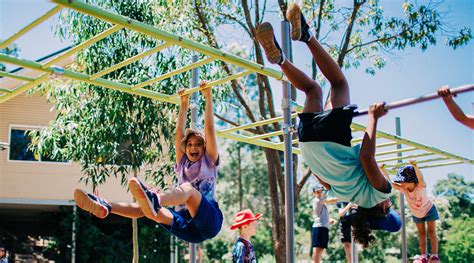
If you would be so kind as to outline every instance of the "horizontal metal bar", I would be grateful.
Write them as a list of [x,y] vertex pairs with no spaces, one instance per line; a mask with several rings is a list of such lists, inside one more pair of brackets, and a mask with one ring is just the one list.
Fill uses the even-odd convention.
[[387,142],[389,143],[385,143],[377,144],[376,147],[379,148],[391,146],[394,146],[400,143],[394,142]]
[[[248,124],[230,128],[220,131],[224,133],[228,132],[232,132],[235,131],[248,129],[251,128],[268,124],[277,122],[283,119],[282,118],[281,116],[279,117],[277,117],[269,119],[263,120]],[[292,118],[297,117],[298,113],[294,113],[290,116],[292,116]]]
[[[232,132],[231,133],[227,132],[223,133],[220,131],[216,131],[216,135],[223,138],[231,139],[237,141],[243,142],[259,146],[266,148],[282,151],[284,150],[283,145],[275,143],[270,141],[257,139],[252,139],[246,136]],[[296,154],[300,154],[300,150],[297,148],[293,147],[293,153]]]
[[13,74],[6,72],[0,71],[0,76],[5,77],[12,78],[16,79],[30,82],[34,80],[34,78],[31,78],[27,77],[14,74]]
[[377,152],[375,155],[375,156],[386,155],[397,153],[405,152],[410,151],[419,150],[415,147],[411,147],[409,148],[405,148],[394,150],[382,152]]
[[164,74],[155,78],[149,80],[138,84],[132,87],[133,90],[147,86],[157,82],[171,77],[200,66],[211,62],[215,60],[215,58],[207,58],[202,60],[201,60],[191,64],[183,67]]
[[0,93],[4,94],[8,94],[12,93],[12,90],[4,88],[1,88],[0,86]]
[[435,164],[423,166],[418,167],[421,169],[437,167],[443,166],[447,166],[452,165],[465,163],[461,161],[454,161],[452,162],[448,162]]
[[[199,86],[188,89],[186,89],[183,93],[183,95],[190,94],[206,88],[211,87],[217,86],[230,81],[236,79],[246,76],[252,73],[254,73],[253,72],[245,70],[236,74],[228,76],[224,78],[220,79],[210,82],[206,83],[206,85],[202,87]],[[171,99],[177,99],[181,95],[177,94],[175,94],[170,96]]]
[[[63,8],[59,6],[56,6],[50,10],[40,17],[29,24],[13,35],[12,36],[1,43],[0,44],[0,49],[4,49],[5,48],[12,43],[17,39],[35,27],[55,14]],[[10,21],[6,23],[13,23],[13,21]]]
[[59,0],[51,0],[58,4],[109,22],[114,24],[121,25],[128,28],[155,38],[181,46],[195,51],[208,56],[217,58],[221,60],[241,67],[279,80],[283,78],[283,73],[256,63],[222,51],[218,49],[206,46],[202,44],[194,42],[185,38],[174,35],[133,19],[106,11],[99,8],[79,1]]
[[[377,131],[376,133],[378,137],[384,138],[389,140],[396,141],[401,144],[418,148],[418,149],[423,150],[428,152],[432,152],[439,155],[449,157],[449,158],[458,160],[466,163],[473,164],[474,164],[474,160],[473,160],[457,155],[438,149],[434,147],[424,145],[398,136],[381,131]],[[354,122],[350,126],[360,130],[366,128],[362,125]]]
[[[417,160],[417,164],[425,163],[430,162],[441,161],[445,160],[449,160],[451,158],[444,157],[441,157],[437,158],[422,160]],[[386,167],[390,168],[393,167],[399,167],[407,165],[411,165],[410,164],[409,162],[401,162],[403,163],[390,164],[386,164]]]
[[106,74],[121,68],[141,59],[148,56],[158,52],[172,45],[171,43],[165,43],[163,44],[158,46],[154,48],[142,53],[125,60],[117,64],[99,72],[91,76],[90,79],[93,80]]
[[[145,89],[132,90],[130,85],[125,84],[111,81],[105,79],[99,78],[95,80],[89,80],[90,76],[85,74],[79,73],[64,69],[63,76],[72,79],[85,82],[91,84],[108,88],[136,95],[144,96],[149,98],[167,102],[176,103],[169,99],[169,95]],[[0,54],[0,61],[17,65],[28,68],[45,72],[50,74],[54,73],[54,68],[50,67],[44,68],[41,64],[31,61]]]
[[44,62],[43,68],[47,67],[52,66],[59,61],[74,54],[83,49],[95,43],[116,32],[123,28],[124,27],[120,26],[115,25],[87,40],[73,47],[59,56],[45,63]]
[[283,134],[283,131],[281,130],[279,131],[271,132],[267,133],[254,136],[250,137],[252,139],[264,139],[276,136],[279,136]]
[[[435,99],[440,97],[441,96],[437,94],[437,92],[429,94],[420,97],[401,100],[396,102],[390,103],[385,105],[385,110],[389,110],[393,109],[410,105],[419,103]],[[450,89],[451,93],[453,94],[457,94],[474,90],[474,85],[472,84],[468,84],[470,85],[466,85],[455,88]],[[364,109],[366,110],[356,111],[354,112],[354,116],[359,116],[363,115],[368,114],[368,109]]]
[[379,163],[384,163],[386,162],[399,160],[408,159],[413,159],[426,156],[434,155],[434,153],[428,152],[425,153],[417,154],[403,156],[399,156],[391,158],[382,159],[378,160],[375,161]]
[[24,92],[29,90],[46,81],[50,79],[49,74],[44,74],[42,75],[31,82],[29,82],[22,86],[17,88],[10,93],[6,95],[0,97],[0,103],[6,102],[6,101],[15,97],[23,93]]

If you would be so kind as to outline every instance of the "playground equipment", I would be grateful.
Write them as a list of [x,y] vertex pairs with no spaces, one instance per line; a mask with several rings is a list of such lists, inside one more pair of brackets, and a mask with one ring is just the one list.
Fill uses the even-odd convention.
[[[282,72],[268,68],[253,62],[160,30],[151,26],[135,20],[103,10],[92,5],[81,2],[64,0],[53,0],[57,5],[45,14],[0,44],[0,49],[4,48],[36,26],[51,17],[64,8],[68,8],[108,22],[113,25],[101,33],[53,58],[42,63],[0,54],[0,62],[11,64],[28,69],[41,72],[40,76],[25,76],[8,72],[0,72],[0,77],[18,80],[21,85],[8,88],[0,85],[0,103],[5,102],[50,79],[50,74],[67,78],[164,102],[177,104],[179,100],[179,94],[166,94],[147,89],[148,86],[176,75],[191,70],[196,70],[201,66],[214,61],[221,61],[237,66],[243,70],[220,79],[208,82],[207,86],[214,87],[253,74],[261,74],[282,81],[283,91],[282,116],[224,129],[216,132],[219,137],[225,138],[285,152],[285,198],[286,224],[287,262],[294,262],[293,233],[293,193],[292,154],[300,154],[296,140],[292,140],[292,135],[295,129],[292,120],[301,109],[301,105],[296,107],[296,111],[292,112],[292,103],[289,97],[290,85],[286,80]],[[94,74],[90,75],[72,71],[56,65],[91,45],[122,29],[133,30],[162,41],[159,45],[151,49]],[[408,164],[406,160],[415,159],[421,168],[425,168],[452,165],[464,163],[474,164],[473,160],[382,131],[378,131],[377,162],[387,164],[387,168],[392,169]],[[205,56],[200,60],[194,59],[192,64],[135,85],[131,85],[103,78],[107,74],[141,59],[166,49],[172,46],[178,46],[191,50]],[[437,98],[435,93],[420,97],[397,102],[387,105],[387,109],[393,109]],[[283,121],[282,130],[256,135],[248,131],[253,128],[274,123]],[[282,45],[285,52],[289,53],[289,27],[288,22],[282,21]],[[467,85],[450,91],[454,94],[474,90],[474,85]],[[366,131],[365,126],[353,122],[352,127],[354,134]],[[200,89],[193,74],[192,88],[187,90],[185,94],[194,93]],[[361,135],[351,142],[355,144],[362,142]],[[366,114],[368,110],[361,110],[358,115]],[[406,244],[403,249],[406,256]],[[285,137],[281,143],[280,136]],[[391,147],[397,149],[384,150]]]

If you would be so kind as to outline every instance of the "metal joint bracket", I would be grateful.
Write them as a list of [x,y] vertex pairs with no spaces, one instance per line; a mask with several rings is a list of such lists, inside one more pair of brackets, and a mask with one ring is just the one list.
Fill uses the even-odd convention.
[[297,126],[292,124],[293,125],[283,125],[282,131],[283,129],[283,134],[291,134],[289,135],[296,133],[297,133]]
[[287,98],[283,98],[282,101],[282,109],[286,109],[290,108],[290,111],[292,106],[297,106],[298,104],[294,101],[290,100],[292,99]]
[[52,67],[53,71],[50,76],[50,78],[54,79],[55,78],[61,77],[63,76],[65,72],[64,68],[58,66],[54,66]]

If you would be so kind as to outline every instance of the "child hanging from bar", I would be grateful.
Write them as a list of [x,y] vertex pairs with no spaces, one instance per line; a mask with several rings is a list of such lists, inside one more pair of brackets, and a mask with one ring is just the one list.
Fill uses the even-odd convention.
[[[179,187],[160,193],[146,186],[136,178],[129,179],[128,187],[138,203],[114,203],[79,189],[75,189],[74,198],[78,206],[100,218],[104,218],[111,213],[130,218],[146,217],[157,222],[170,233],[185,241],[196,243],[212,238],[218,234],[222,226],[223,216],[215,197],[217,170],[219,163],[219,158],[214,127],[213,112],[212,90],[210,87],[206,88],[206,82],[201,82],[202,93],[206,101],[204,118],[205,124],[204,128],[205,136],[201,131],[190,129],[185,130],[187,119],[187,112],[189,105],[189,94],[183,95],[184,89],[180,91],[180,104],[175,141],[176,159],[175,171],[177,172]],[[177,206],[176,210],[166,207]]]
[[307,164],[323,185],[342,201],[353,202],[359,204],[358,211],[352,218],[353,233],[357,241],[366,247],[376,238],[371,234],[371,229],[380,229],[392,232],[398,231],[401,226],[400,216],[390,208],[391,204],[389,197],[391,186],[380,170],[375,160],[376,130],[378,119],[386,114],[383,103],[376,103],[370,106],[369,113],[369,120],[362,144],[351,147],[351,122],[356,105],[350,105],[349,86],[345,77],[338,65],[311,34],[307,23],[298,5],[294,3],[289,5],[286,16],[291,24],[291,36],[293,40],[299,40],[307,45],[316,63],[331,85],[330,96],[324,108],[322,90],[318,83],[309,77],[286,59],[274,36],[273,27],[268,23],[262,23],[257,30],[257,39],[265,51],[269,62],[279,65],[287,77],[294,86],[305,93],[306,97],[303,113],[299,114],[300,121],[299,128],[300,149]]
[[[437,238],[435,222],[439,219],[437,208],[427,194],[426,185],[422,174],[415,161],[411,160],[409,166],[404,166],[399,169],[396,176],[393,181],[392,186],[399,191],[405,196],[407,204],[412,213],[412,218],[418,229],[419,241],[419,246],[421,255],[417,256],[414,262],[417,263],[435,263],[440,261],[438,254],[438,238]],[[426,237],[427,231],[430,241],[432,253],[430,258],[427,252],[427,243]],[[385,176],[390,180],[389,175],[382,164],[381,168]]]

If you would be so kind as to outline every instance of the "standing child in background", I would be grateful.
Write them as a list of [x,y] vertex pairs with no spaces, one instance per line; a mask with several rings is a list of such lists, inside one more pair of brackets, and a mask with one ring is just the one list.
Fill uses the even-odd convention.
[[325,195],[323,186],[317,186],[313,188],[313,192],[314,198],[312,202],[313,214],[312,238],[313,258],[314,262],[317,263],[321,262],[322,255],[324,251],[328,247],[329,235],[329,224],[335,223],[336,221],[332,219],[330,221],[328,210],[326,206],[328,204],[332,204],[337,202],[339,198],[329,198]]
[[257,213],[255,216],[250,209],[246,209],[239,212],[235,215],[235,223],[231,226],[231,230],[239,229],[239,236],[233,249],[232,258],[232,263],[255,263],[257,262],[254,250],[250,240],[252,236],[256,235],[257,227],[257,220],[263,215]]
[[357,212],[357,205],[349,202],[337,202],[338,209],[338,213],[340,218],[340,228],[339,226],[340,234],[340,240],[343,244],[347,262],[350,263],[352,262],[351,243],[351,225],[350,214]]
[[[405,196],[407,204],[412,213],[412,218],[416,225],[418,230],[420,251],[421,255],[413,262],[418,263],[436,263],[440,261],[438,255],[438,237],[437,239],[435,220],[439,219],[437,208],[427,194],[426,185],[422,174],[415,161],[410,161],[411,165],[402,167],[398,170],[397,175],[394,179],[392,184],[394,188],[401,192]],[[430,258],[428,255],[427,250],[426,227],[430,241],[432,254]],[[388,179],[388,174],[382,165],[382,170]]]
[[[222,226],[223,216],[215,199],[215,194],[217,171],[219,160],[216,137],[214,130],[212,91],[210,87],[206,87],[206,81],[200,84],[206,103],[205,108],[204,125],[205,137],[202,132],[191,129],[185,131],[190,94],[182,95],[184,90],[179,91],[181,101],[178,116],[175,141],[176,161],[175,170],[177,174],[179,187],[160,193],[147,187],[135,177],[129,179],[128,187],[138,203],[113,203],[77,188],[74,193],[74,198],[78,206],[100,218],[104,218],[111,213],[130,218],[139,218],[144,216],[159,223],[166,230],[179,238],[188,242],[197,243],[212,238],[218,234]],[[166,206],[177,206],[177,209],[166,208]]]

